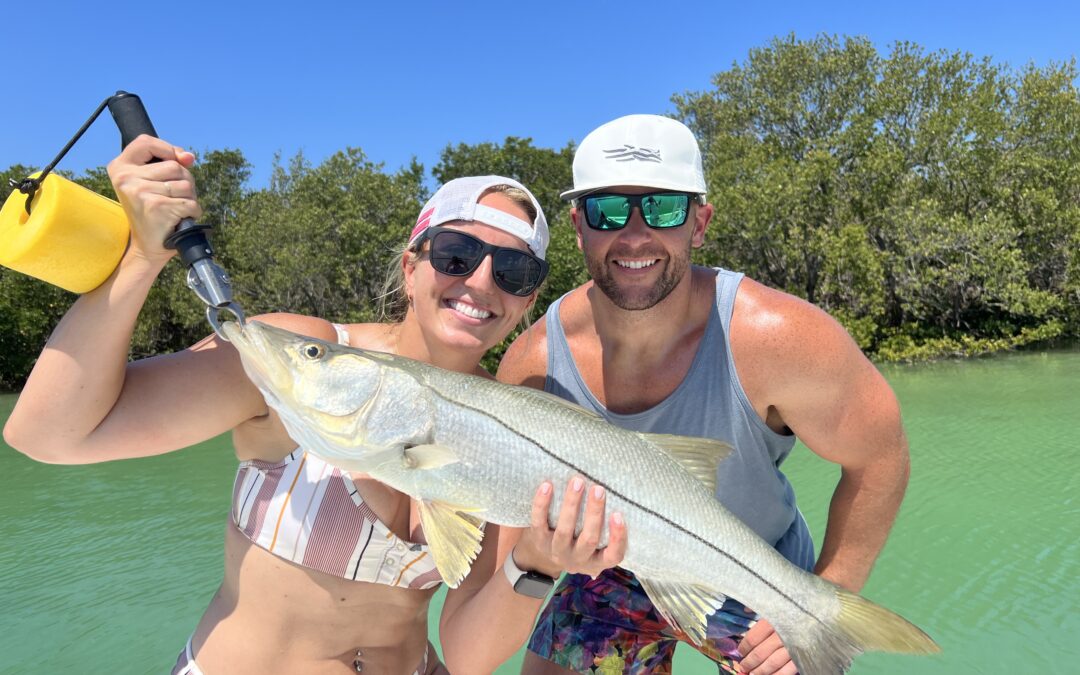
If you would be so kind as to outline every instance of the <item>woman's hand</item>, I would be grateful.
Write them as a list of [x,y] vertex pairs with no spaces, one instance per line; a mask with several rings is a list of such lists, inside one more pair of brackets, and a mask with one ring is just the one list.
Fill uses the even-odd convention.
[[[597,549],[605,521],[606,491],[599,485],[587,486],[582,477],[573,477],[564,491],[555,530],[550,528],[548,516],[553,497],[553,490],[550,482],[543,483],[534,496],[530,528],[524,532],[512,554],[519,568],[541,572],[554,577],[562,572],[588,574],[594,577],[604,570],[619,564],[625,554],[627,546],[627,532],[621,513],[613,513],[608,520],[608,542],[606,547]],[[580,533],[574,534],[584,498],[585,499],[583,524]]]
[[203,213],[197,202],[194,181],[189,169],[196,159],[193,154],[154,137],[142,135],[133,140],[107,167],[110,178],[131,225],[131,241],[129,253],[163,265],[176,251],[164,248],[164,240],[174,231],[177,224],[184,218],[197,218]]

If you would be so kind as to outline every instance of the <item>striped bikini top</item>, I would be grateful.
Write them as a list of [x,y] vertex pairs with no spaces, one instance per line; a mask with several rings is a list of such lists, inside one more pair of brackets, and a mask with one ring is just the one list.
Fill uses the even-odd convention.
[[[232,521],[246,537],[265,550],[299,565],[342,578],[407,588],[428,589],[438,586],[442,581],[427,545],[407,541],[394,534],[363,501],[349,474],[299,448],[277,463],[252,460],[240,462],[233,489]],[[335,325],[341,344],[348,344],[348,336],[343,327]]]

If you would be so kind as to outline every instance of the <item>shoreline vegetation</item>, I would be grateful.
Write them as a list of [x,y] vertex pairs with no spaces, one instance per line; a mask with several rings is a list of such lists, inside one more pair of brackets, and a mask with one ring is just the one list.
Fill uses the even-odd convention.
[[[1080,336],[1080,94],[1076,62],[1014,68],[961,52],[927,52],[917,45],[897,42],[883,55],[865,38],[822,35],[809,40],[779,37],[713,77],[709,89],[673,95],[674,116],[689,125],[701,141],[714,219],[694,262],[744,271],[752,278],[808,300],[838,318],[870,358],[879,363],[976,356],[1008,350],[1075,342]],[[552,222],[551,274],[536,305],[540,309],[587,278],[560,193],[571,185],[572,142],[559,149],[535,147],[530,139],[509,137],[504,142],[448,145],[429,175],[418,161],[390,173],[357,148],[345,148],[316,166],[300,154],[286,161],[277,158],[268,187],[248,187],[250,165],[238,148],[202,151],[194,172],[219,261],[232,277],[237,300],[249,315],[275,311],[308,313],[345,321],[377,321],[385,267],[430,192],[424,182],[487,173],[511,176],[532,188]],[[0,390],[18,391],[53,326],[74,300],[73,294],[0,267]],[[175,351],[209,333],[202,308],[185,283],[180,264],[170,264],[151,292],[134,334],[132,357]],[[67,178],[115,199],[103,166]],[[34,167],[15,164],[0,172],[0,199],[10,194],[9,179],[22,180]],[[484,360],[493,368],[508,341]]]

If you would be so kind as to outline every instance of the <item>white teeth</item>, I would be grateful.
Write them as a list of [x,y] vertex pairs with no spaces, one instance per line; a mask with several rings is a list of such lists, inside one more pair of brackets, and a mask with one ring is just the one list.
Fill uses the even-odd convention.
[[452,309],[472,318],[479,319],[485,319],[492,316],[492,312],[480,309],[466,303],[454,300],[450,300],[448,304]]
[[644,261],[629,261],[617,260],[615,261],[619,266],[630,269],[642,269],[653,265],[658,261],[655,259],[652,260]]

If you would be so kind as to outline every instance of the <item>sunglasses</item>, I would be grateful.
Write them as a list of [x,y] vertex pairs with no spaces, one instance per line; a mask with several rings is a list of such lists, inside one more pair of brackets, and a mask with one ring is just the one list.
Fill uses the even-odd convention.
[[539,287],[548,273],[548,263],[525,250],[492,245],[462,231],[435,226],[427,229],[414,245],[418,251],[425,240],[430,241],[429,260],[434,270],[449,276],[468,276],[476,270],[486,256],[492,255],[492,274],[495,284],[504,291],[514,296],[527,296]]
[[684,224],[688,218],[691,199],[699,199],[696,195],[685,193],[658,192],[638,195],[627,195],[610,193],[589,195],[583,198],[586,224],[591,228],[597,230],[618,230],[624,228],[629,220],[635,207],[639,209],[643,219],[650,228],[661,229],[678,227]]

